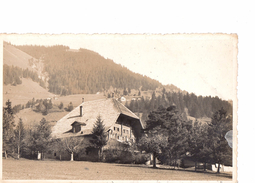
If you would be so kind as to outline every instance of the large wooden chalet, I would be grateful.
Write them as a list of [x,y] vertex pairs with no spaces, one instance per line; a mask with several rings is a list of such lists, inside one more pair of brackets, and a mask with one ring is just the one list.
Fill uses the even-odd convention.
[[105,148],[109,148],[110,146],[114,146],[124,144],[128,144],[129,142],[133,142],[142,135],[142,131],[143,127],[141,122],[139,118],[131,111],[122,104],[113,98],[103,99],[83,102],[69,113],[58,121],[52,130],[52,138],[80,137],[84,137],[88,142],[91,137],[91,133],[98,116],[100,115],[104,125],[105,125],[105,129],[108,135],[108,142]]

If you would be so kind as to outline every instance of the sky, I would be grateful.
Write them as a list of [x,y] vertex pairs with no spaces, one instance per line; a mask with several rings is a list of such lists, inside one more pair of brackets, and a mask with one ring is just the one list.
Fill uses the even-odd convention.
[[235,90],[236,86],[237,48],[237,36],[228,34],[186,34],[152,35],[119,35],[121,34],[101,35],[97,34],[93,35],[84,34],[78,35],[65,34],[59,35],[18,35],[12,34],[4,37],[4,40],[16,45],[58,45],[66,45],[73,49],[83,48],[95,51],[104,57],[111,59],[116,63],[123,65],[132,71],[147,76],[160,82],[165,85],[169,84],[173,84],[181,89],[197,95],[208,96],[217,96],[226,100],[233,99],[236,95]]

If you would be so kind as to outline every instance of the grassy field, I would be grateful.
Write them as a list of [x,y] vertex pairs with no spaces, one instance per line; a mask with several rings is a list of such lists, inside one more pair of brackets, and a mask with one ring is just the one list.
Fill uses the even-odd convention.
[[68,161],[43,161],[33,160],[19,159],[21,160],[7,159],[8,160],[3,159],[3,166],[2,171],[3,179],[8,180],[16,180],[20,179],[27,180],[51,180],[55,179],[70,180],[222,180],[229,181],[232,179],[230,174],[217,174],[213,172],[195,172],[191,170],[173,170],[161,167],[161,168],[154,169],[145,165],[129,165],[119,164],[99,163],[80,161],[76,161],[72,162]]
[[[54,95],[48,92],[37,84],[37,83],[31,81],[31,86],[38,85],[39,88],[34,87],[33,86],[29,93],[28,91],[28,87],[24,87],[19,89],[19,85],[15,87],[13,86],[7,85],[9,86],[4,86],[4,91],[8,88],[12,91],[7,94],[3,93],[4,102],[3,106],[5,106],[5,103],[9,98],[12,103],[12,106],[19,104],[24,104],[26,103],[34,97],[36,98],[34,99],[45,99],[48,97],[53,97]],[[29,108],[25,108],[27,109],[20,110],[20,112],[16,114],[15,115],[15,122],[18,123],[20,117],[21,118],[22,118],[24,125],[27,126],[37,124],[43,118],[44,118],[48,121],[57,121],[69,113],[70,112],[68,112],[64,110],[56,112],[49,112],[46,116],[41,113],[33,111],[33,109]],[[106,97],[101,94],[98,95],[94,94],[76,94],[78,95],[73,95],[63,96],[57,97],[56,100],[52,100],[53,105],[54,105],[58,106],[62,101],[64,105],[64,107],[67,107],[70,102],[72,102],[74,107],[76,107],[82,103],[82,98],[84,98],[84,101],[88,101],[102,99]],[[23,79],[26,83],[22,83],[23,86],[28,86],[27,82],[28,80],[27,79]]]
[[45,90],[47,89],[42,88],[38,83],[34,82],[30,79],[24,78],[22,78],[22,84],[20,85],[15,86],[9,85],[3,85],[3,104],[5,107],[5,103],[9,98],[12,103],[12,106],[20,104],[26,104],[28,101],[33,99],[33,97],[36,99],[45,99],[49,97],[53,97],[55,95]]

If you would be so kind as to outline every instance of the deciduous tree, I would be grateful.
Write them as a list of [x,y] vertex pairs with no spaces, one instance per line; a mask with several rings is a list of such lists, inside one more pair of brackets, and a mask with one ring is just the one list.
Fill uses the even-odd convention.
[[138,142],[137,145],[139,149],[144,150],[148,153],[152,153],[153,159],[153,168],[156,168],[156,159],[161,152],[162,154],[163,149],[166,148],[167,144],[167,138],[165,135],[158,133],[149,132],[141,138]]
[[[226,133],[230,130],[231,130],[232,124],[232,117],[227,115],[227,111],[222,108],[214,113],[214,114],[211,121],[208,126],[208,133],[207,131],[209,138],[208,145],[211,151],[212,161],[213,163],[224,164],[228,161],[228,159],[232,160],[232,151],[231,147],[228,146],[228,142],[225,138]],[[219,173],[220,169],[219,165],[218,168],[217,172]]]
[[14,145],[17,150],[17,159],[21,158],[20,157],[20,154],[21,150],[24,146],[25,145],[23,139],[24,141],[25,135],[25,131],[22,119],[20,117],[19,122],[15,130],[14,131],[15,137],[14,141]]
[[82,149],[86,148],[82,145],[83,143],[83,139],[84,141],[83,137],[65,137],[67,138],[63,138],[62,141],[63,147],[69,152],[71,156],[70,161],[73,161],[74,159],[74,153],[79,153]]
[[38,153],[42,153],[42,160],[44,156],[43,155],[48,149],[50,145],[51,141],[51,136],[50,138],[51,130],[51,125],[50,127],[48,120],[47,122],[45,118],[44,119],[43,117],[38,126],[37,124],[33,130],[31,130],[30,134],[26,140],[26,147],[32,151],[38,151]]

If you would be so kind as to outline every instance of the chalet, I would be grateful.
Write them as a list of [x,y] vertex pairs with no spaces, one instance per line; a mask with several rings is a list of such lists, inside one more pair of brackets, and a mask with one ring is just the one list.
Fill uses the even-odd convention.
[[124,144],[128,144],[129,142],[133,142],[141,136],[142,131],[143,127],[141,122],[139,118],[131,111],[122,104],[113,98],[103,99],[83,102],[69,113],[58,121],[53,128],[51,134],[53,138],[79,137],[83,137],[87,140],[88,144],[91,137],[91,133],[98,116],[100,115],[106,130],[108,137],[108,142],[105,148],[110,148],[108,147],[113,146]]

